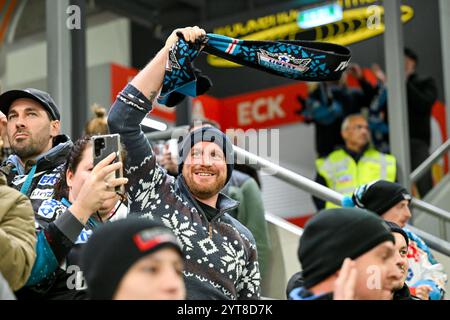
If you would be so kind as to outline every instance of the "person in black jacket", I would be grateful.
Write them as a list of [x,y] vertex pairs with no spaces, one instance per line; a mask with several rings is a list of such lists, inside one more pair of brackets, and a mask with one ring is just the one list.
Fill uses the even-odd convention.
[[[432,107],[437,97],[437,88],[434,79],[430,78],[419,78],[416,72],[416,68],[418,63],[418,57],[410,48],[405,48],[405,74],[407,81],[406,87],[407,87],[408,112],[410,143],[411,165],[411,170],[417,168],[429,155],[429,150],[431,142],[431,117]],[[432,181],[431,172],[429,171],[416,183],[421,197],[424,197],[428,191],[432,188]]]
[[[410,144],[411,170],[417,168],[429,155],[429,150],[431,142],[431,117],[432,109],[437,97],[437,89],[435,81],[431,77],[421,78],[416,72],[416,68],[419,60],[417,54],[409,48],[404,48],[405,62],[405,73],[407,100],[408,116],[408,121]],[[380,67],[374,65],[372,69],[378,80],[378,84],[376,88],[366,85],[361,86],[367,99],[371,100],[369,111],[369,122],[374,143],[378,149],[384,152],[389,152],[388,140],[389,136],[388,121],[387,91],[385,85],[386,78]],[[432,188],[432,179],[431,172],[429,171],[416,183],[421,197],[424,197],[428,191]],[[349,69],[358,79],[361,84],[362,72],[354,68]]]

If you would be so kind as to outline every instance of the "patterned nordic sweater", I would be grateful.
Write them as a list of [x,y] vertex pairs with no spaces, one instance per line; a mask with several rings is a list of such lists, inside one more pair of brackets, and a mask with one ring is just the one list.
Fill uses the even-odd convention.
[[187,292],[187,299],[260,299],[260,275],[255,241],[250,231],[226,212],[238,207],[239,203],[219,193],[218,207],[219,212],[210,222],[188,189],[181,174],[176,180],[157,164],[151,148],[140,127],[141,120],[152,110],[151,103],[130,83],[118,96],[109,113],[108,123],[111,133],[119,133],[128,153],[125,167],[129,182],[127,186],[130,213],[161,222],[173,230],[182,246],[185,257],[185,267],[184,274]]

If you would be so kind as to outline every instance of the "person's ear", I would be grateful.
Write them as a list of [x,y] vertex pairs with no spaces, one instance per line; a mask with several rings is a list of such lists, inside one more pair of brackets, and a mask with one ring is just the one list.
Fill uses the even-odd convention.
[[71,186],[72,188],[74,174],[73,173],[71,170],[67,169],[66,174],[66,183],[70,190]]
[[60,121],[58,120],[52,120],[50,124],[50,135],[53,137],[55,137],[59,135],[60,133]]
[[341,131],[341,135],[344,140],[347,140],[348,136],[348,130],[346,129],[342,130]]

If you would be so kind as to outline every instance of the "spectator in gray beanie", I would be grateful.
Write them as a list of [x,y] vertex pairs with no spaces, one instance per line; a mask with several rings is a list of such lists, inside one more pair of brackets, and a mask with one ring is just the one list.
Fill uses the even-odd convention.
[[[183,139],[179,148],[179,163],[178,172],[181,173],[183,172],[183,167],[187,157],[191,153],[191,149],[199,142],[211,142],[220,147],[222,151],[225,158],[227,170],[226,175],[226,179],[224,184],[226,185],[230,179],[234,166],[234,154],[233,147],[231,142],[225,134],[219,130],[213,127],[202,127],[192,131]],[[213,157],[221,155],[213,153]]]

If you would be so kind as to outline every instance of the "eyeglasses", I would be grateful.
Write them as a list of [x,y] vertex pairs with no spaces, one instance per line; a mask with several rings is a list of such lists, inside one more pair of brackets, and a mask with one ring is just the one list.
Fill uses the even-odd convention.
[[363,130],[361,129],[369,130],[369,126],[367,125],[355,125],[351,127],[348,129],[353,130]]

